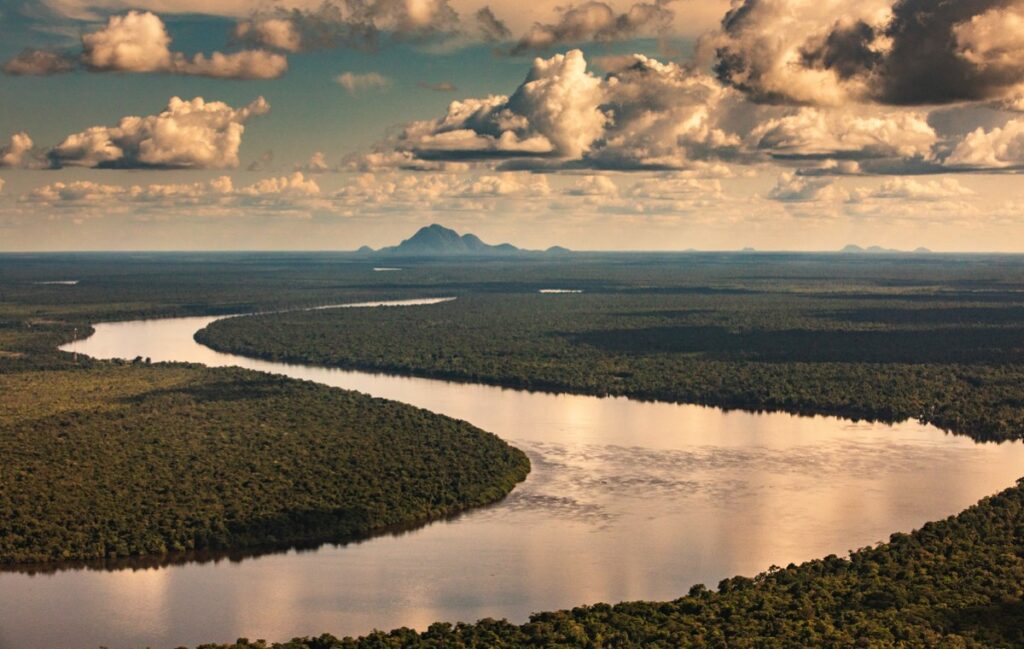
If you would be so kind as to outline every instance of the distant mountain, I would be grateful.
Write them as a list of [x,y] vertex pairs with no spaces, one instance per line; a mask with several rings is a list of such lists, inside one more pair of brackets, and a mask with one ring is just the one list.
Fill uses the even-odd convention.
[[369,254],[375,252],[373,248],[367,245],[362,245],[356,252],[360,254]]
[[[509,243],[493,245],[484,242],[473,233],[462,234],[438,224],[434,224],[422,228],[413,235],[396,246],[381,248],[376,254],[411,256],[489,256],[529,254],[563,254],[571,252],[559,246],[554,246],[543,253],[521,249]],[[373,252],[364,248],[359,252]]]
[[548,248],[545,252],[549,254],[566,254],[571,253],[571,250],[562,246],[555,245]]
[[[850,244],[842,248],[840,252],[844,253],[861,254],[906,254],[906,251],[873,245],[868,247],[863,247],[858,245]],[[923,247],[918,247],[912,253],[931,253],[931,250]]]
[[414,235],[395,246],[382,248],[380,253],[414,256],[443,256],[466,255],[511,254],[519,252],[518,248],[509,244],[489,245],[473,234],[460,234],[453,230],[437,224],[421,228]]

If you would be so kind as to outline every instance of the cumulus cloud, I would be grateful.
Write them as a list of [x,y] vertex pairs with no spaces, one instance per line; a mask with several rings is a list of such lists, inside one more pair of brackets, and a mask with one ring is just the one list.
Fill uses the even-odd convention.
[[618,13],[610,5],[600,1],[590,1],[563,8],[557,21],[549,24],[537,23],[519,39],[511,49],[511,54],[521,54],[533,51],[542,51],[571,44],[593,41],[616,41],[635,36],[643,32],[660,34],[670,26],[675,13],[668,7],[673,0],[657,0],[651,3],[638,2],[624,12]]
[[[797,166],[797,178],[868,174],[897,175],[946,173],[950,170],[1012,169],[1024,163],[1020,149],[1021,121],[1000,117],[992,108],[1009,110],[1017,94],[995,107],[991,102],[958,108],[956,120],[947,115],[953,108],[941,111],[854,103],[841,106],[801,106],[756,104],[747,93],[695,68],[636,54],[604,62],[608,73],[602,78],[589,71],[582,51],[574,51],[534,60],[525,79],[512,94],[454,100],[440,118],[410,122],[364,155],[351,157],[346,164],[352,170],[391,168],[437,170],[454,161],[511,170],[699,170],[715,166],[775,162]],[[1001,126],[971,131],[962,126],[980,118]]]
[[975,192],[962,185],[955,179],[949,178],[923,180],[914,178],[890,178],[874,189],[857,189],[850,200],[859,201],[870,199],[891,199],[909,201],[941,201],[972,196]]
[[607,125],[599,147],[588,156],[589,163],[596,167],[631,169],[671,169],[686,168],[708,159],[733,158],[741,155],[742,140],[730,124],[744,108],[745,101],[740,94],[719,84],[710,76],[690,70],[673,63],[663,63],[642,55],[633,55],[632,62],[609,74],[603,83],[605,98],[600,108],[607,118]]
[[43,203],[98,201],[123,194],[126,190],[120,186],[97,183],[90,181],[76,181],[68,183],[59,181],[54,183],[35,188],[23,197],[25,201]]
[[189,101],[173,97],[166,110],[157,115],[124,117],[115,127],[95,126],[69,136],[47,153],[52,167],[77,166],[104,168],[211,168],[234,167],[238,165],[238,152],[245,124],[251,117],[266,114],[270,105],[261,97],[244,107],[236,109],[222,102],[207,102],[201,96]]
[[756,148],[781,158],[850,158],[855,159],[895,157],[899,158],[930,157],[938,137],[928,120],[928,114],[918,111],[890,112],[875,112],[859,115],[846,110],[826,110],[808,107],[787,115],[766,120],[755,127],[749,137]]
[[131,11],[123,15],[110,16],[104,28],[83,35],[81,61],[90,70],[97,71],[166,73],[236,79],[265,79],[276,78],[287,72],[287,59],[282,55],[262,50],[245,50],[228,54],[217,52],[207,55],[199,52],[190,58],[170,49],[171,39],[162,20],[151,12]]
[[801,177],[793,173],[787,172],[780,175],[775,185],[768,194],[768,198],[782,202],[810,202],[843,200],[848,198],[848,193],[831,179]]
[[344,72],[336,77],[335,81],[351,94],[355,94],[359,91],[369,89],[381,89],[389,87],[392,84],[390,79],[376,72],[362,73]]
[[548,156],[577,158],[589,151],[592,144],[602,134],[607,117],[599,108],[603,98],[602,81],[586,71],[586,63],[581,52],[575,50],[549,58],[535,60],[526,79],[511,96],[494,95],[486,98],[455,101],[450,104],[446,115],[438,119],[414,122],[406,126],[394,140],[385,144],[385,149],[372,153],[379,160],[392,160],[406,167],[411,160],[454,160]]
[[747,93],[755,102],[836,105],[851,101],[907,105],[937,104],[998,98],[1012,92],[1024,75],[1024,53],[1020,39],[1020,6],[1009,0],[961,0],[957,2],[937,2],[933,0],[835,0],[813,3],[802,0],[742,0],[727,13],[718,32],[703,37],[700,50],[715,59],[715,70],[721,80]]
[[528,196],[536,198],[548,195],[551,191],[546,177],[520,173],[511,173],[507,172],[493,175],[487,174],[464,181],[457,180],[451,183],[447,195],[453,197],[467,198],[480,197],[519,197]]
[[25,156],[30,153],[34,145],[33,141],[27,133],[23,132],[19,132],[12,135],[8,144],[0,146],[0,168],[7,167],[17,167],[22,165],[25,161]]
[[252,197],[270,196],[314,196],[320,194],[320,188],[314,179],[305,177],[302,172],[296,171],[289,176],[275,177],[262,179],[251,185],[238,190],[239,194]]
[[571,187],[566,190],[565,194],[576,196],[603,196],[608,197],[619,195],[619,189],[615,182],[607,176],[603,175],[588,175],[582,177]]
[[570,157],[578,157],[590,150],[592,144],[601,134],[609,118],[599,108],[603,94],[600,80],[587,72],[584,57],[578,49],[563,55],[557,55],[549,59],[536,59],[525,81],[508,100],[506,109],[513,114],[527,117],[531,128],[548,140],[559,155]]
[[259,11],[236,25],[233,36],[240,41],[255,46],[294,52],[343,47],[361,50],[375,50],[381,45],[385,35],[397,41],[427,41],[447,38],[457,33],[459,21],[458,15],[445,0],[347,0],[341,3],[329,0],[313,10],[279,8],[268,11]]
[[488,209],[503,201],[515,199],[516,209],[525,209],[529,206],[538,204],[552,193],[546,176],[520,172],[505,172],[474,175],[459,175],[444,173],[420,173],[416,174],[390,173],[367,173],[359,175],[334,194],[335,209],[344,214],[358,214],[429,209],[441,211],[474,210]]
[[245,206],[261,205],[281,207],[320,195],[321,190],[315,181],[307,178],[299,171],[288,176],[265,178],[247,186],[237,187],[229,176],[220,176],[204,182],[170,184],[162,183],[126,186],[89,181],[57,182],[34,188],[20,198],[23,202],[53,205],[114,204],[120,203],[172,205],[200,205]]
[[1024,166],[1024,119],[1012,119],[1003,126],[987,130],[979,128],[970,133],[957,144],[945,161],[946,166],[979,169],[1000,169]]
[[75,68],[75,61],[73,57],[63,53],[47,50],[26,48],[20,53],[5,63],[3,69],[6,74],[14,76],[44,76],[69,72]]
[[742,140],[731,124],[745,108],[743,95],[718,83],[713,77],[636,54],[630,64],[602,79],[589,72],[582,51],[572,50],[564,54],[535,59],[524,82],[509,96],[499,95],[453,101],[443,117],[410,123],[371,154],[377,162],[390,161],[409,169],[414,161],[501,160],[508,167],[567,167],[625,169],[685,169],[721,158],[742,156]]
[[663,174],[656,177],[643,179],[635,183],[627,190],[626,195],[637,199],[678,201],[682,199],[708,199],[721,200],[725,198],[720,180],[713,178],[697,178],[685,173]]

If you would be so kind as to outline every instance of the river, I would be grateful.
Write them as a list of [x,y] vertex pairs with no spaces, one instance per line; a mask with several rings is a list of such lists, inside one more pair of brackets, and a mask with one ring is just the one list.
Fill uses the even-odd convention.
[[697,582],[714,586],[720,579],[861,547],[959,511],[1024,476],[1024,444],[979,444],[912,421],[888,426],[833,418],[738,412],[705,407],[520,391],[486,386],[267,362],[215,352],[194,342],[193,333],[218,318],[190,317],[98,324],[93,335],[64,348],[98,358],[135,358],[238,366],[305,379],[400,401],[468,421],[503,438],[528,453],[533,468],[529,478],[501,503],[408,532],[342,546],[267,554],[258,557],[110,570],[75,568],[48,573],[0,572],[0,648],[172,647],[247,637],[280,640],[326,632],[341,636],[400,626],[424,628],[433,621],[471,621],[490,616],[521,622],[534,612],[603,601],[676,599]]

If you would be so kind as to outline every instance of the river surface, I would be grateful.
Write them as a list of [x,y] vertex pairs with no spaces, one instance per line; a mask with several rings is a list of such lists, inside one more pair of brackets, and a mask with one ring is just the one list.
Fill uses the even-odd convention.
[[912,421],[892,426],[821,417],[761,414],[612,398],[543,394],[475,385],[266,362],[215,352],[194,342],[193,333],[218,318],[192,317],[96,325],[94,335],[65,348],[99,358],[149,357],[154,361],[189,361],[214,366],[233,365],[277,373],[401,401],[469,421],[526,451],[532,462],[532,474],[502,503],[412,531],[348,545],[155,568],[71,569],[48,574],[0,573],[0,648],[9,649],[172,647],[247,637],[280,640],[326,632],[341,636],[406,626],[422,629],[434,621],[472,621],[489,616],[523,622],[530,613],[602,601],[677,598],[697,582],[714,586],[720,579],[862,547],[956,512],[1013,484],[1024,472],[1024,444],[979,444]]

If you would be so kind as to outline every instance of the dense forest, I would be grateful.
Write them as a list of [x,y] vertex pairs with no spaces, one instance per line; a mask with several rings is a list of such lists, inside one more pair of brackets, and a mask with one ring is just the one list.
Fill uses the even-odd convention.
[[[222,305],[194,302],[227,292],[233,275],[205,281],[205,272],[174,276],[175,265],[133,275],[131,262],[112,263],[105,257],[76,269],[104,275],[77,285],[34,284],[19,277],[32,262],[0,271],[0,442],[0,565],[177,554],[196,550],[267,549],[320,542],[343,542],[397,527],[411,526],[501,499],[530,471],[527,457],[495,436],[467,424],[402,404],[309,383],[237,369],[210,369],[195,365],[97,361],[58,352],[55,347],[76,335],[87,335],[93,320],[230,309]],[[364,292],[332,286],[317,294],[323,299],[360,300]],[[269,296],[260,308],[310,299],[298,290],[283,297]],[[63,276],[49,264],[40,281]]]
[[530,469],[525,455],[493,436],[467,424],[415,408],[354,393],[248,371],[175,365],[160,366],[103,364],[88,370],[0,373],[0,558],[5,563],[118,557],[317,541],[344,541],[397,525],[420,523],[502,498]]
[[[1024,429],[1024,259],[1012,257],[781,255],[577,255],[564,261],[462,263],[422,260],[397,272],[375,273],[365,260],[326,255],[0,256],[0,431],[3,447],[0,543],[6,550],[28,540],[49,557],[148,552],[221,544],[295,541],[294,529],[331,536],[361,533],[351,521],[391,524],[394,514],[420,519],[500,497],[528,469],[524,458],[498,440],[461,423],[344,392],[238,370],[74,360],[53,348],[96,321],[155,316],[263,311],[355,301],[452,295],[457,301],[411,310],[345,310],[265,315],[219,322],[201,335],[210,344],[255,355],[527,387],[895,420],[914,416],[981,439],[1020,438]],[[890,646],[1007,647],[1024,645],[1024,488],[1024,482],[956,516],[857,552],[722,581],[714,590],[697,585],[677,601],[604,604],[535,615],[523,626],[495,620],[375,633],[360,639],[308,638],[273,646],[288,649],[336,649],[342,647],[723,647]],[[338,518],[341,500],[364,505]],[[381,474],[401,481],[410,491],[392,490]],[[272,646],[241,639],[233,649]],[[574,289],[584,293],[540,294],[543,289]],[[78,285],[36,284],[77,279]],[[185,477],[184,466],[203,468]]]
[[975,291],[970,295],[950,295],[948,289],[809,292],[805,287],[777,282],[770,291],[710,289],[704,291],[600,290],[582,294],[494,293],[465,295],[452,302],[403,311],[341,310],[285,313],[218,321],[198,334],[197,339],[213,348],[262,358],[498,384],[512,387],[696,403],[727,407],[832,414],[889,421],[919,418],[947,429],[990,441],[1024,436],[1024,295],[1013,289]]

